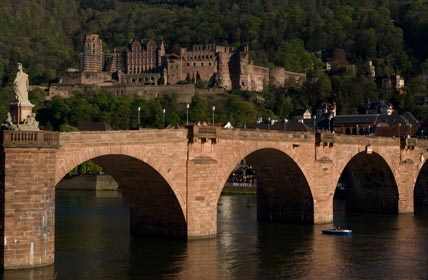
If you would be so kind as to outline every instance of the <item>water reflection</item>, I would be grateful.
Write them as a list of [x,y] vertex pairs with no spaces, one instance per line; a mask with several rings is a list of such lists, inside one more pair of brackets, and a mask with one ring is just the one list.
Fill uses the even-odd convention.
[[3,278],[1,279],[8,280],[30,280],[34,279],[43,280],[51,280],[56,279],[56,275],[54,265],[49,265],[49,266],[31,269],[17,270],[8,270],[3,272]]
[[4,272],[3,279],[199,279],[368,279],[426,279],[428,272],[427,264],[428,248],[427,227],[428,207],[423,207],[417,211],[415,215],[346,214],[335,205],[335,224],[353,229],[354,234],[350,236],[331,236],[321,234],[321,230],[332,225],[295,225],[264,223],[256,223],[256,196],[222,196],[219,202],[218,219],[218,238],[185,241],[150,238],[132,239],[129,235],[129,212],[125,200],[113,193],[100,195],[93,192],[72,192],[62,191],[57,193],[56,230],[56,265],[37,269]]

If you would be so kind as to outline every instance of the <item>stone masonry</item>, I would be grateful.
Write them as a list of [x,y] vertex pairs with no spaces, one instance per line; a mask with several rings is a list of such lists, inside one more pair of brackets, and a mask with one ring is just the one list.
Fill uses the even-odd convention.
[[[378,201],[391,213],[413,213],[413,194],[417,178],[427,173],[420,170],[426,166],[428,142],[424,140],[416,142],[405,139],[339,135],[255,130],[231,130],[192,127],[188,129],[124,131],[55,133],[50,132],[2,131],[0,140],[0,186],[3,197],[1,226],[3,235],[2,260],[4,269],[28,268],[47,265],[54,263],[55,217],[55,186],[71,169],[84,162],[91,159],[100,164],[122,187],[131,209],[131,234],[147,234],[169,236],[192,239],[211,237],[217,235],[217,203],[227,179],[237,164],[244,158],[253,165],[260,182],[258,189],[258,220],[309,223],[327,223],[333,221],[333,199],[336,187],[343,174],[348,174],[347,180],[355,185],[355,198],[352,202],[362,211],[378,209],[372,205]],[[369,180],[378,173],[385,175],[387,185],[382,190],[386,198],[374,190],[377,186],[370,185],[368,191],[359,180]],[[370,204],[364,201],[365,196],[376,202]],[[357,166],[366,166],[360,173]]]

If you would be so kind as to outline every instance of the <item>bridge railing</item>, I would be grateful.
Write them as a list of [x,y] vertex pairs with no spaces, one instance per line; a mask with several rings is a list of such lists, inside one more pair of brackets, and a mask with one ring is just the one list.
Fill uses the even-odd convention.
[[28,148],[44,148],[42,147],[51,148],[55,148],[59,147],[59,132],[39,131],[18,131],[4,130],[0,132],[0,146],[7,148],[21,148],[19,147]]

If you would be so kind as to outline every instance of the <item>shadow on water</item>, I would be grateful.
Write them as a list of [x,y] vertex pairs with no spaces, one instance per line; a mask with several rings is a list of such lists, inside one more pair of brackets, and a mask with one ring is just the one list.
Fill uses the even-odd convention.
[[[173,279],[175,275],[179,274],[182,269],[181,264],[186,257],[187,243],[181,240],[169,240],[154,238],[142,238],[132,238],[130,244],[130,257],[127,270],[128,279],[152,279],[169,278]],[[124,279],[123,271],[118,271],[117,276],[110,279]]]
[[175,273],[174,265],[175,259],[184,256],[187,244],[183,241],[149,238],[130,238],[130,217],[129,210],[125,199],[117,192],[100,192],[58,191],[56,198],[56,253],[55,269],[58,279],[139,279],[143,276],[149,279],[162,278],[166,275]]

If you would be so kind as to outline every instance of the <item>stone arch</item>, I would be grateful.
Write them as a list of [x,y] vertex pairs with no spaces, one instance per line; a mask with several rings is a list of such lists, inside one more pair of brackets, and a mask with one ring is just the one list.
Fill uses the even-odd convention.
[[89,154],[82,148],[82,152],[71,159],[67,157],[58,159],[63,164],[57,169],[56,184],[69,171],[73,168],[86,161],[91,160],[102,167],[110,175],[117,181],[128,201],[131,216],[130,225],[132,235],[145,235],[168,236],[183,238],[187,237],[187,226],[184,208],[185,203],[177,195],[177,190],[173,188],[164,175],[161,174],[152,162],[148,163],[140,158],[142,156],[116,153],[111,154],[102,152],[96,153],[92,148]]
[[398,203],[399,193],[397,184],[393,173],[390,166],[380,154],[376,153],[369,154],[365,152],[359,152],[351,158],[341,172],[337,184],[342,183],[344,187],[345,210],[348,212],[365,212],[388,213],[398,213]]
[[[303,172],[296,162],[288,155],[280,150],[272,148],[264,148],[249,152],[236,162],[232,162],[226,171],[223,180],[223,187],[228,177],[232,172],[234,167],[244,158],[247,160],[248,164],[252,165],[257,177],[257,212],[258,220],[265,221],[312,223],[314,222],[314,205],[312,193],[309,185]],[[222,191],[219,191],[218,200]]]

